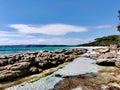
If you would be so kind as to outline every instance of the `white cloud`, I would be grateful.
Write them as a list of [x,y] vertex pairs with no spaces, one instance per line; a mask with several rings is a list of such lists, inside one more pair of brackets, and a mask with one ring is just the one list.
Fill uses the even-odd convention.
[[20,33],[25,34],[29,34],[38,33],[48,35],[64,35],[71,32],[85,32],[90,30],[105,29],[109,29],[113,27],[113,25],[106,24],[102,25],[94,26],[86,26],[82,27],[84,26],[80,26],[65,24],[53,24],[39,25],[34,25],[20,24],[12,24],[8,26],[15,29]]
[[27,34],[26,35],[24,34],[19,33],[15,32],[17,33],[13,32],[14,33],[5,31],[0,31],[0,45],[14,45],[29,44],[48,44],[53,45],[51,44],[62,45],[74,45],[88,42],[94,40],[92,39],[87,39],[73,38],[60,38],[62,37],[56,38],[51,38],[53,37],[49,38],[45,38],[35,37],[31,35]]
[[8,36],[6,37],[12,36],[16,36],[18,34],[8,32],[6,31],[2,31],[1,29],[0,33],[0,37],[4,37]]
[[10,27],[15,29],[19,31],[21,33],[29,34],[32,33],[38,33],[50,35],[64,35],[70,32],[83,32],[87,31],[87,28],[85,27],[72,25],[66,24],[51,24],[43,25],[35,26],[23,24],[14,24],[10,25]]
[[9,41],[9,38],[0,38],[0,41],[5,41],[5,42]]
[[[69,45],[73,45],[80,44],[92,41],[94,40],[93,38],[89,37],[86,39],[81,39],[80,35],[78,38],[71,38],[70,36],[66,36],[69,38],[65,38],[64,36],[60,37],[62,36],[57,36],[58,35],[64,35],[70,32],[83,32],[91,30],[95,30],[99,29],[98,30],[110,28],[108,30],[113,26],[111,25],[102,25],[87,27],[78,26],[65,24],[51,24],[35,26],[31,25],[19,24],[13,24],[11,25],[10,26],[10,27],[15,29],[17,30],[13,32],[0,30],[0,45],[11,45],[28,44],[52,44],[61,45],[59,44],[63,45],[64,44]],[[42,34],[40,33],[45,34],[44,37],[40,38],[39,34]],[[49,38],[46,37],[47,35],[52,35],[50,36],[49,37]],[[35,34],[33,33],[37,33],[37,35]],[[75,35],[74,33],[73,35]],[[54,36],[55,34],[56,36]],[[35,35],[32,35],[33,34]]]
[[115,26],[108,24],[103,24],[105,25],[101,25],[89,27],[89,29],[96,29],[94,30],[99,29],[109,29]]
[[48,38],[50,39],[46,38],[48,39],[44,38],[27,38],[18,40],[18,39],[3,38],[0,38],[0,43],[1,41],[0,45],[14,45],[29,44],[39,44],[40,46],[40,44],[55,45],[75,45],[89,42],[95,40],[93,39],[89,39],[91,38],[86,39],[74,38]]
[[22,45],[33,44],[43,44],[41,43],[45,40],[43,39],[36,39],[38,38],[34,39],[27,38],[23,39],[21,39],[17,40],[19,39],[6,38],[0,38],[0,45],[19,45],[24,44]]
[[20,38],[24,37],[25,38],[34,38],[34,36],[30,35],[23,34],[16,32],[12,32],[4,31],[0,30],[0,38],[13,38],[11,37],[16,38],[16,37]]
[[81,44],[93,41],[95,39],[91,38],[84,39],[80,38],[52,38],[50,39],[45,39],[43,43],[45,44],[49,44],[52,45],[50,44],[63,45],[74,45]]

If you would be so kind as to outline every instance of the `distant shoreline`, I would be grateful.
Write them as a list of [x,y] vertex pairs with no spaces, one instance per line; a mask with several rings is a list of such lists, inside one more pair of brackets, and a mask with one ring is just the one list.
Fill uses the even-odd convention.
[[20,47],[18,46],[25,47],[33,47],[31,46],[36,47],[50,47],[48,46],[53,47],[63,47],[61,46],[66,47],[76,47],[78,45],[0,45],[0,47]]

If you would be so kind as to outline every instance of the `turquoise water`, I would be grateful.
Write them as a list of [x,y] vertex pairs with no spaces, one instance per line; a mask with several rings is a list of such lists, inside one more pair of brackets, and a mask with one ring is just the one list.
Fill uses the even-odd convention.
[[24,46],[0,46],[0,56],[7,55],[20,53],[32,51],[37,51],[50,50],[55,50],[68,49],[72,47],[68,47],[60,46],[61,47],[56,46],[52,47],[54,46],[50,47],[52,46],[44,46],[46,47],[42,46],[32,46],[28,47]]

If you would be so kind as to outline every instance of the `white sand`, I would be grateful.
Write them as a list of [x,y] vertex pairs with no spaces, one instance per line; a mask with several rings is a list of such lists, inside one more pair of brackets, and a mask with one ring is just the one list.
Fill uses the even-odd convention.
[[78,46],[80,47],[76,47],[74,48],[79,48],[88,49],[90,52],[92,49],[101,48],[107,48],[107,46]]

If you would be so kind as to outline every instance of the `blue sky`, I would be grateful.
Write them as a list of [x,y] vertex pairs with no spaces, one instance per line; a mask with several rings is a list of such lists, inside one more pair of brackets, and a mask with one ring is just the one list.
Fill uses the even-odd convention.
[[118,10],[120,10],[120,0],[68,0],[0,0],[0,45],[5,45],[26,44],[72,44],[72,45],[84,43],[93,41],[95,38],[110,35],[116,34],[120,34],[116,29],[116,27],[119,23],[118,17]]

